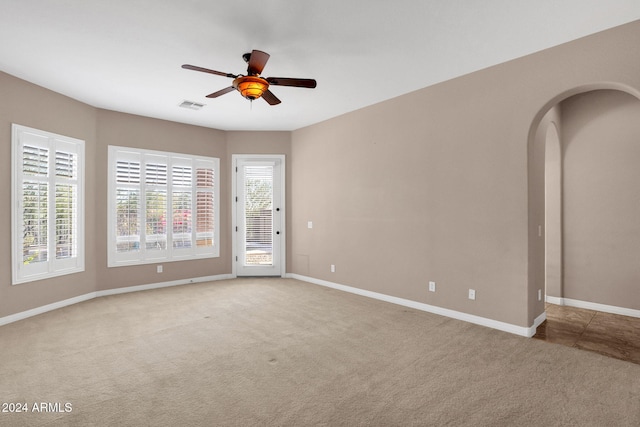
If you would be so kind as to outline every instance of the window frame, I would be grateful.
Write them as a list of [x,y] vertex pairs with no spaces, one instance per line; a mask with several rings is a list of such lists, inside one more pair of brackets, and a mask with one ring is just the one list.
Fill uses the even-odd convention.
[[[107,227],[108,267],[114,267],[151,264],[197,259],[216,258],[220,256],[220,158],[130,147],[110,145],[108,149],[108,198]],[[136,214],[138,219],[137,250],[118,252],[118,236],[116,232],[118,221],[118,207],[117,196],[118,188],[128,188],[138,192],[138,210]],[[148,249],[147,242],[157,241],[159,234],[152,234],[153,238],[148,241],[147,236],[148,207],[147,192],[165,191],[165,229],[166,237],[164,249]],[[173,240],[175,235],[174,226],[173,194],[180,191],[191,194],[190,225],[191,240],[188,248],[174,247]],[[203,233],[198,233],[197,228],[198,221],[197,214],[198,201],[197,194],[202,191],[213,194],[213,235],[211,240],[212,246],[203,246],[197,244]],[[117,181],[117,171],[118,161],[139,161],[139,183],[124,184]],[[158,184],[157,180],[151,184],[146,178],[148,164],[159,165],[166,159],[166,185]],[[174,168],[185,167],[191,168],[191,186],[185,187],[173,183]],[[197,172],[198,166],[205,169],[211,168],[213,172],[213,189],[198,187]],[[206,241],[209,234],[204,234]]]
[[[85,271],[85,142],[86,141],[12,123],[12,136],[11,209],[12,285],[26,283]],[[47,175],[30,177],[28,181],[37,181],[47,185],[47,244],[47,260],[29,265],[24,263],[24,184],[25,180],[24,165],[24,143],[48,150]],[[58,185],[76,186],[76,214],[73,226],[75,237],[74,241],[76,252],[74,257],[56,258],[56,189]],[[77,175],[76,179],[55,175],[56,152],[64,152],[77,155]]]

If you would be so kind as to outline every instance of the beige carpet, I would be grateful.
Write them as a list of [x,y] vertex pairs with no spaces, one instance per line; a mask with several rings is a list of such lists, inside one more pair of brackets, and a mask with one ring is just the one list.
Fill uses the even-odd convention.
[[[236,279],[99,298],[0,327],[0,403],[28,403],[28,413],[0,413],[0,426],[281,426],[405,426],[411,425],[528,426],[640,426],[640,365],[518,336],[294,280],[272,279]],[[33,412],[33,405],[42,403],[57,412]]]

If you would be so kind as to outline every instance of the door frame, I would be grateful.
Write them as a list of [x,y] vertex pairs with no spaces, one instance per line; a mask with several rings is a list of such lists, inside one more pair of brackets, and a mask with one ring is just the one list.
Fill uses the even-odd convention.
[[231,167],[232,179],[231,204],[232,208],[232,225],[231,229],[232,241],[232,276],[237,278],[237,267],[239,246],[238,243],[237,226],[238,228],[237,189],[238,180],[237,176],[238,168],[237,170],[238,161],[263,161],[276,160],[280,162],[280,185],[281,199],[279,228],[280,232],[279,256],[280,260],[280,277],[286,277],[286,198],[285,175],[286,165],[285,161],[286,157],[284,154],[232,154],[232,163]]

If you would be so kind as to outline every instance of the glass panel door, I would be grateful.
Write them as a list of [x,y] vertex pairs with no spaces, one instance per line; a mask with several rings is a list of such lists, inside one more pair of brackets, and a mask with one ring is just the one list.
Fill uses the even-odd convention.
[[237,159],[236,166],[236,275],[241,276],[281,276],[281,243],[283,224],[281,224],[282,216],[282,208],[280,204],[283,199],[281,193],[282,189],[280,173],[281,163],[280,159],[275,158],[253,159]]

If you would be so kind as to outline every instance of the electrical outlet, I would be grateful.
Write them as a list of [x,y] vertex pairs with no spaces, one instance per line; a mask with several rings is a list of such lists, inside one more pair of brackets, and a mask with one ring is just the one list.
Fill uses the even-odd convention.
[[331,272],[334,273],[335,273],[336,269],[335,265],[332,264],[330,267]]
[[308,229],[312,229],[313,227],[313,223],[312,221],[308,221],[307,225]]
[[157,265],[157,273],[162,273],[163,271],[163,266],[161,265]]
[[432,281],[429,281],[429,291],[432,292],[436,292],[436,282]]
[[471,300],[475,300],[476,298],[476,291],[473,289],[469,289],[468,298]]
[[540,288],[538,291],[538,301],[542,301],[542,291]]

